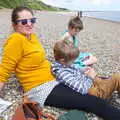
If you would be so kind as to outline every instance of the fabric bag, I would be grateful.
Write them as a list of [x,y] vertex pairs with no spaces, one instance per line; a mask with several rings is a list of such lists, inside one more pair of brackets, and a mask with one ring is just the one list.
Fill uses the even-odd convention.
[[18,107],[16,110],[14,115],[13,116],[12,120],[44,120],[42,119],[47,120],[56,120],[56,119],[53,115],[47,114],[43,112],[42,112],[41,108],[40,108],[38,103],[33,101],[28,100],[24,100]]
[[70,111],[64,114],[59,116],[58,120],[88,120],[88,119],[85,112],[77,110],[70,110]]

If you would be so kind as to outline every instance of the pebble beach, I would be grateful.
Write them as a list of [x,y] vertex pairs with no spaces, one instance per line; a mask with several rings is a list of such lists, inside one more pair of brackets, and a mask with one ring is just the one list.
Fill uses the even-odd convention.
[[[100,19],[92,18],[84,16],[80,19],[82,19],[84,25],[84,29],[80,32],[78,36],[80,49],[83,51],[87,51],[92,53],[98,58],[98,62],[94,67],[97,72],[98,70],[98,74],[102,76],[109,76],[114,73],[119,72],[120,72],[120,22],[115,22],[107,21]],[[67,28],[67,24],[70,18],[78,14],[74,12],[58,12],[38,11],[34,11],[35,13],[35,17],[37,18],[37,22],[35,25],[35,30],[37,34],[39,39],[46,51],[48,59],[53,62],[53,51],[52,49],[54,44],[59,38],[62,32]],[[5,118],[1,117],[0,120],[10,120],[16,105],[22,98],[22,93],[18,83],[17,80],[14,75],[9,79],[9,83],[6,84],[4,88],[4,99],[10,101],[14,103],[12,107],[5,112],[3,116],[7,118]],[[0,10],[0,49],[2,52],[2,47],[4,43],[4,41],[7,37],[13,31],[11,23],[11,10],[5,10]],[[47,111],[58,116],[63,113],[67,111],[66,110],[54,108],[50,108],[49,106],[45,107],[44,111]],[[119,108],[120,110],[120,96],[115,92],[112,97],[113,97],[111,104],[112,104]],[[92,114],[87,114],[89,119],[96,120],[102,120],[96,116]]]

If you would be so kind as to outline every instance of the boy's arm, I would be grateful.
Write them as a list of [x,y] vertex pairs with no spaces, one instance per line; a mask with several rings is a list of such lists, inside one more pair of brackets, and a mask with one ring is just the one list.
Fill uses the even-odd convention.
[[68,71],[66,70],[62,71],[64,70],[61,71],[60,69],[56,74],[56,80],[59,81],[59,82],[64,84],[65,85],[66,85],[76,91],[82,94],[86,94],[87,93],[87,89],[85,87],[84,89],[85,83],[85,81],[91,81],[91,77],[88,77],[81,73],[78,74],[80,75],[74,75],[74,74],[69,72],[69,69]]

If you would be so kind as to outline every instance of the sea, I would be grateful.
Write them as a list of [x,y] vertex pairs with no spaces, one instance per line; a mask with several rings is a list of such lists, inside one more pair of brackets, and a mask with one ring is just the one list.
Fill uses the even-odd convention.
[[84,11],[83,10],[82,15],[85,16],[96,18],[107,20],[115,22],[120,22],[120,11]]

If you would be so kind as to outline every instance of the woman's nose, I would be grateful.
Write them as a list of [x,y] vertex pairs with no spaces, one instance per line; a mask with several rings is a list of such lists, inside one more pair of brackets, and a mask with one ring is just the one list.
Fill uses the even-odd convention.
[[32,25],[31,21],[29,21],[28,20],[27,25]]

